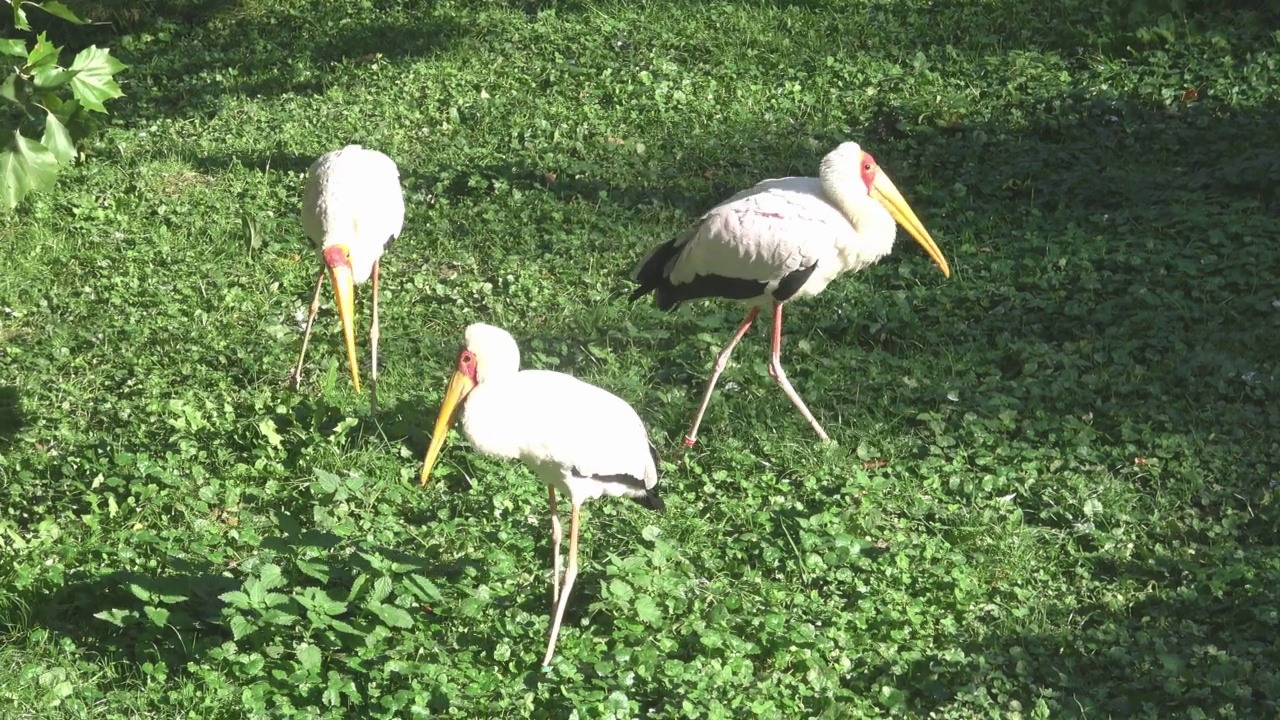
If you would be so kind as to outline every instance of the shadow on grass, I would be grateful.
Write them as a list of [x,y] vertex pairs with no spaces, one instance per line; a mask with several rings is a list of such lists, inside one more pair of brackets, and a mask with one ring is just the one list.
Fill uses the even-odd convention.
[[[857,404],[839,389],[806,393],[806,383],[819,381],[820,358],[878,353],[908,362],[916,354],[954,355],[966,403],[950,408],[939,385],[906,388],[894,372],[869,372],[859,379],[865,394],[926,438],[930,422],[916,417],[934,412],[950,434],[1009,410],[1066,425],[1084,417],[1095,444],[1121,449],[1167,435],[1173,457],[1192,454],[1201,440],[1215,438],[1200,475],[1212,481],[1184,490],[1195,497],[1195,510],[1168,528],[1147,528],[1139,538],[1143,560],[1121,562],[1080,540],[1088,581],[1127,588],[1133,599],[1099,600],[1062,612],[1060,632],[995,632],[963,648],[966,660],[916,660],[898,685],[919,688],[901,701],[922,716],[990,691],[1034,709],[1039,690],[1050,689],[1061,712],[1090,716],[1170,713],[1193,706],[1209,713],[1273,716],[1280,693],[1276,680],[1275,508],[1267,481],[1280,467],[1272,432],[1277,426],[1275,278],[1280,276],[1275,215],[1280,185],[1280,136],[1269,108],[1227,112],[1148,106],[1121,98],[1098,98],[1083,92],[1077,97],[1043,98],[1028,126],[972,125],[943,130],[912,123],[926,108],[881,106],[858,138],[877,156],[931,228],[959,272],[947,283],[920,285],[937,272],[917,250],[901,251],[858,277],[842,279],[808,310],[798,309],[788,327],[812,329],[813,351],[791,354],[788,370],[818,416]],[[134,661],[162,657],[174,667],[193,657],[205,658],[231,634],[219,595],[243,579],[228,567],[177,560],[155,575],[117,574],[26,596],[34,620],[73,636],[102,657]],[[466,174],[548,192],[564,203],[597,203],[602,193],[623,209],[669,204],[694,216],[740,187],[714,178],[809,173],[837,139],[803,127],[786,129],[721,128],[747,141],[717,146],[695,137],[684,140],[688,153],[660,167],[666,177],[705,177],[702,192],[655,177],[621,180],[571,166],[544,168],[521,163],[440,170],[418,181],[457,196],[473,192]],[[362,418],[343,444],[380,432],[405,440],[420,459],[435,408],[414,398],[397,402],[377,424]],[[306,527],[322,501],[299,501],[283,510],[262,546],[286,556],[304,547],[331,554],[335,535]],[[633,338],[635,352],[683,359],[674,349],[702,328],[696,308],[643,319],[673,332]],[[225,51],[260,62],[277,52],[268,33],[300,32],[309,20],[286,18],[226,40]],[[272,416],[280,432],[301,426],[328,438],[346,413],[319,402]],[[311,59],[345,63],[371,51],[369,26],[336,32]],[[132,584],[155,596],[187,598],[169,603],[193,622],[180,639],[150,621]],[[380,553],[443,583],[480,567],[374,547]],[[311,92],[322,80],[289,75],[277,67],[237,87],[245,92]],[[1062,531],[1073,525],[1042,496],[1031,492],[1023,500],[1028,523]],[[325,554],[331,586],[341,589],[370,569],[352,555]],[[1008,443],[1078,450],[1034,425],[1010,428]],[[698,357],[666,381],[689,386],[689,413],[706,376]],[[209,158],[211,168],[231,163],[304,169],[308,158]],[[284,468],[306,478],[314,464],[302,444],[285,446]],[[197,77],[176,91],[212,104],[221,85]],[[851,691],[881,685],[898,671],[885,665],[853,678]],[[862,303],[857,314],[822,319],[821,305],[853,297]],[[91,616],[114,608],[137,613],[125,632]],[[435,52],[441,44],[401,37],[390,44],[402,52]],[[178,77],[209,59],[196,52],[163,71]],[[981,228],[972,245],[948,245],[967,225]],[[533,612],[546,612],[542,593],[531,593],[517,603]],[[323,584],[290,568],[290,590]],[[493,637],[463,632],[453,641],[481,646]],[[253,455],[262,442],[246,440],[232,452]],[[925,299],[944,310],[923,314],[911,308]],[[1100,457],[1100,467],[1133,462],[1130,457]],[[592,590],[585,570],[586,593],[569,607],[585,608]],[[764,351],[761,332],[740,353]],[[1172,553],[1178,544],[1199,554],[1194,559]],[[248,378],[244,367],[231,369],[235,383]],[[935,27],[926,13],[909,21]],[[415,514],[408,520],[425,526],[432,518]],[[944,32],[973,31],[960,22]]]
[[[215,0],[156,0],[140,3],[99,0],[85,12],[101,24],[73,27],[60,26],[58,38],[73,50],[91,44],[110,46],[130,68],[126,82],[150,85],[147,93],[131,93],[111,108],[122,119],[143,122],[156,116],[186,116],[216,114],[225,95],[271,96],[315,94],[340,81],[336,78],[365,66],[407,58],[432,56],[470,33],[466,24],[423,12],[399,15],[407,21],[390,23],[377,11],[354,15],[342,3],[325,3],[304,7]],[[130,39],[121,46],[122,36]]]
[[24,425],[24,420],[20,396],[16,385],[0,385],[0,448],[5,447],[10,442],[12,437],[21,431]]
[[[921,717],[972,703],[974,709],[1015,701],[1028,711],[1044,698],[1066,716],[1166,716],[1196,709],[1208,715],[1271,716],[1280,705],[1277,593],[1269,579],[1280,569],[1280,510],[1273,497],[1280,456],[1273,429],[1280,426],[1279,276],[1280,138],[1271,107],[1219,112],[1199,106],[1153,107],[1119,98],[1061,98],[1052,120],[1015,130],[987,124],[943,131],[899,126],[918,109],[898,108],[858,139],[881,160],[959,270],[948,283],[920,282],[935,271],[918,251],[898,252],[873,269],[837,281],[824,299],[797,307],[787,326],[814,346],[791,353],[788,372],[819,418],[860,402],[830,383],[827,393],[805,391],[825,372],[821,361],[887,355],[908,364],[913,355],[948,355],[963,359],[954,370],[962,401],[949,401],[938,387],[905,387],[892,372],[861,375],[862,405],[895,417],[927,439],[938,419],[955,438],[1009,410],[1026,419],[1009,428],[1007,444],[1037,453],[1055,447],[1105,472],[1131,478],[1137,493],[1155,498],[1186,494],[1186,513],[1161,516],[1161,525],[1139,530],[1135,559],[1118,563],[1106,532],[1079,532],[1079,512],[1065,512],[1054,487],[1016,485],[956,494],[959,502],[1015,491],[1026,522],[1067,536],[1091,582],[1115,587],[1116,597],[1060,610],[1058,631],[998,632],[961,649],[962,660],[922,659],[903,673],[886,664],[851,678],[850,691],[885,685],[907,689],[901,705]],[[696,318],[720,311],[694,306],[671,315],[649,315],[673,331],[633,338],[635,353],[678,358],[686,338],[705,330]],[[706,377],[703,356],[658,381],[687,387],[690,414]],[[869,303],[859,312],[823,318],[820,308],[852,295]],[[973,245],[948,245],[948,227],[981,226]],[[759,330],[738,353],[762,355],[766,343]],[[1157,470],[1131,475],[1125,468],[1164,462],[1181,478]],[[613,336],[612,329],[593,328],[588,337],[597,342]],[[951,216],[930,219],[929,205],[947,206]],[[789,167],[795,157],[778,151],[775,168]],[[917,311],[894,297],[946,310]],[[801,423],[778,394],[789,421]],[[730,310],[721,334],[731,336]]]
[[[546,638],[526,645],[524,639],[500,638],[468,619],[448,587],[460,584],[483,591],[511,568],[493,568],[471,556],[443,557],[427,549],[392,547],[368,539],[368,531],[352,528],[334,508],[351,503],[379,482],[369,477],[362,486],[347,486],[348,474],[330,474],[328,481],[318,473],[306,481],[312,489],[273,498],[269,509],[256,507],[261,534],[250,545],[217,561],[200,557],[198,546],[175,548],[151,531],[140,530],[130,553],[155,557],[158,570],[146,572],[95,567],[54,582],[37,582],[0,602],[0,628],[15,630],[38,626],[69,639],[103,665],[119,667],[99,689],[106,693],[114,683],[128,684],[144,667],[163,667],[173,677],[185,676],[189,664],[222,666],[233,675],[250,658],[227,648],[254,654],[285,640],[291,646],[304,636],[331,660],[360,656],[365,642],[379,633],[414,633],[432,653],[453,648],[488,653],[497,641],[510,641],[535,669]],[[323,465],[312,452],[317,437],[332,438],[349,415],[321,398],[307,398],[288,409],[266,414],[282,436],[278,459],[287,475],[308,475]],[[341,452],[356,452],[370,439],[411,445],[419,463],[436,409],[419,396],[409,396],[381,409],[377,418],[362,416],[336,440]],[[484,597],[484,604],[505,615],[518,611],[549,620],[549,589],[543,580],[552,566],[544,524],[533,532],[539,580],[516,592]],[[283,674],[251,672],[239,677],[246,682],[264,680],[278,692],[299,694],[291,653],[266,662]],[[564,623],[574,626],[599,593],[601,578],[585,572],[577,581]],[[472,454],[456,448],[451,459],[465,470],[436,481],[436,489],[463,496],[474,488],[464,476],[480,474],[467,468]],[[427,528],[439,520],[424,507],[403,510],[399,521],[412,527]],[[398,598],[413,627],[404,627],[377,607]],[[480,532],[479,546],[501,546],[504,529],[494,522]],[[242,526],[234,514],[217,520],[243,541],[257,534]],[[326,597],[342,607],[316,621],[315,599]],[[157,454],[176,453],[187,438],[170,445],[151,441],[144,451]],[[395,581],[395,595],[374,598],[381,577]],[[406,583],[419,589],[416,603],[405,606]],[[262,448],[249,440],[240,451],[247,458]],[[423,700],[436,709],[448,709],[443,696]],[[359,661],[379,665],[391,659],[379,654]],[[111,447],[110,454],[129,455],[130,448]],[[440,588],[454,601],[440,605]],[[255,508],[248,508],[242,517],[253,518]],[[90,514],[88,505],[71,510]]]
[[[1280,708],[1280,674],[1276,670],[1277,608],[1280,596],[1272,579],[1280,564],[1274,544],[1235,552],[1176,558],[1154,552],[1148,560],[1097,569],[1122,581],[1110,598],[1074,607],[1055,632],[993,633],[982,642],[954,649],[948,661],[934,656],[902,665],[883,663],[850,678],[850,688],[860,688],[892,678],[894,687],[909,688],[900,705],[919,716],[1017,701],[1028,710],[1047,700],[1061,717],[1267,717]],[[1137,586],[1133,599],[1120,599]]]

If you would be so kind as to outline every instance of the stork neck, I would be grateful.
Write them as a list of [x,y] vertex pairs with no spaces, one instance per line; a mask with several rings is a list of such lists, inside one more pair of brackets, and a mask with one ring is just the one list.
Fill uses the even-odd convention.
[[823,167],[820,179],[823,191],[830,203],[837,208],[848,221],[862,243],[862,247],[840,248],[843,254],[852,253],[869,258],[878,258],[888,254],[892,249],[896,233],[896,223],[886,209],[865,192],[860,179],[849,180],[833,169]]

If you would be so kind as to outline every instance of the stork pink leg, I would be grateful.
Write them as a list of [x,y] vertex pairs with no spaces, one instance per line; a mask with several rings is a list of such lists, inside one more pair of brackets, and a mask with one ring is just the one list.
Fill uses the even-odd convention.
[[571,506],[569,557],[552,624],[547,652],[542,664],[549,668],[555,647],[568,598],[577,574],[577,561],[579,518],[579,504],[575,501]]
[[551,513],[553,569],[552,588],[552,609],[554,613],[559,596],[559,587],[562,568],[562,562],[560,551],[562,536],[562,527],[558,515],[556,492],[553,487],[548,487]]
[[323,267],[319,274],[305,327],[301,350],[298,361],[293,373],[294,389],[299,389],[302,381],[302,368],[304,363],[305,355],[314,320],[318,312],[320,295],[325,279],[326,271]]
[[371,347],[370,407],[370,415],[377,415],[377,390],[378,346],[380,336],[379,323],[378,301],[380,260],[374,263],[372,270],[372,292],[371,329],[370,333]]
[[774,320],[771,359],[769,367],[769,373],[823,441],[830,441],[828,436],[809,410],[804,402],[789,382],[782,367],[780,360],[782,316],[783,303],[777,303],[774,307]]
[[696,435],[704,414],[709,404],[715,385],[726,366],[732,351],[748,330],[760,311],[759,307],[751,309],[731,340],[721,351],[717,357],[713,368],[713,372],[708,381],[701,404],[684,441],[686,447],[693,447],[696,441]]

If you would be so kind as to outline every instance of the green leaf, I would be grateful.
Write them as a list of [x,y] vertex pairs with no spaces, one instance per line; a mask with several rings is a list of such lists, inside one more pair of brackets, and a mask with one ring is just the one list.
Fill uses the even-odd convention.
[[614,579],[608,584],[609,594],[619,601],[624,603],[629,601],[634,595],[633,591],[630,585],[621,579]]
[[26,44],[23,40],[8,38],[0,38],[0,54],[18,57],[26,57],[28,53]]
[[51,151],[61,165],[70,165],[75,156],[75,146],[71,136],[65,125],[60,121],[54,113],[48,112],[45,119],[45,129],[40,143]]
[[341,479],[336,475],[327,471],[317,469],[315,473],[322,490],[326,493],[333,493],[341,486]]
[[322,655],[320,649],[307,643],[297,645],[296,652],[299,662],[304,670],[312,673],[316,673],[320,670],[322,662]]
[[286,584],[281,568],[277,565],[272,563],[262,565],[258,572],[260,587],[264,590],[273,590]]
[[162,627],[166,625],[170,614],[169,609],[145,606],[144,611],[153,624]]
[[258,423],[257,427],[272,447],[281,448],[282,436],[277,432],[275,422],[270,418],[262,418]]
[[335,629],[352,635],[363,637],[367,634],[357,629],[345,621],[329,618],[326,621],[329,626]]
[[23,2],[12,2],[14,18],[14,25],[17,29],[30,32],[31,28],[27,16],[22,7]]
[[224,602],[235,607],[244,609],[250,607],[252,604],[248,595],[241,591],[230,591],[220,595],[219,598]]
[[48,13],[64,20],[77,24],[88,24],[88,21],[83,19],[78,16],[64,4],[55,0],[46,0],[35,5]]
[[390,578],[386,576],[380,576],[375,580],[373,589],[369,596],[370,604],[377,603],[381,603],[390,593],[392,589],[392,582]]
[[233,634],[233,639],[239,640],[250,634],[256,629],[255,625],[243,616],[236,615],[232,617],[229,623]]
[[[19,83],[24,82],[18,73],[11,73],[0,85],[0,99],[6,100],[25,110],[25,105],[24,100],[19,98]],[[24,98],[26,94],[24,91],[22,94]]]
[[130,583],[129,588],[131,592],[135,597],[144,602],[150,602],[152,598],[150,591],[143,587],[135,583]]
[[299,570],[305,574],[326,584],[330,577],[331,570],[328,564],[322,561],[298,558],[295,562]]
[[374,611],[385,624],[392,627],[403,628],[410,628],[413,624],[412,619],[408,612],[401,608],[392,605],[380,603],[370,603],[369,608]]
[[77,54],[69,69],[77,74],[71,81],[72,92],[85,108],[99,112],[106,112],[103,102],[124,95],[113,78],[115,74],[125,69],[125,65],[110,55],[108,50],[90,46]]
[[29,51],[25,65],[25,70],[29,73],[33,73],[45,67],[55,67],[62,49],[48,41],[44,32],[40,33],[35,44]]
[[120,609],[112,609],[98,612],[94,614],[94,617],[103,620],[119,627],[125,627],[125,618],[136,618],[137,615],[135,611]]
[[47,148],[35,141],[24,137],[18,132],[14,131],[11,143],[0,155],[0,199],[8,209],[12,209],[30,192],[46,191],[53,187],[59,167],[57,157]]
[[56,88],[66,84],[74,78],[77,73],[55,66],[43,67],[32,75],[32,82],[37,89],[48,90]]
[[272,608],[263,613],[262,618],[262,622],[278,625],[295,625],[299,619],[298,616]]
[[421,599],[434,601],[439,603],[444,601],[443,596],[438,587],[430,580],[418,574],[408,575],[410,591]]
[[293,595],[294,599],[309,610],[323,616],[333,616],[343,614],[347,609],[347,603],[332,599],[322,588],[309,588],[302,593]]
[[661,620],[662,616],[660,610],[651,596],[644,594],[637,596],[633,609],[637,618],[641,621],[647,624],[655,624]]

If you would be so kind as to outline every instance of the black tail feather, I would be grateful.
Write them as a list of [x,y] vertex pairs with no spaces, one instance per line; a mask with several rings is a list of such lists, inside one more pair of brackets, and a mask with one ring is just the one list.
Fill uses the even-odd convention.
[[665,503],[658,494],[656,488],[651,488],[646,490],[643,496],[638,495],[630,497],[637,503],[649,509],[659,512],[665,511]]
[[675,303],[667,300],[673,288],[667,276],[667,268],[670,262],[680,251],[679,243],[682,238],[678,237],[656,247],[633,274],[633,280],[640,285],[630,294],[630,301],[633,302],[650,293],[654,292],[656,303],[660,309],[670,309]]

